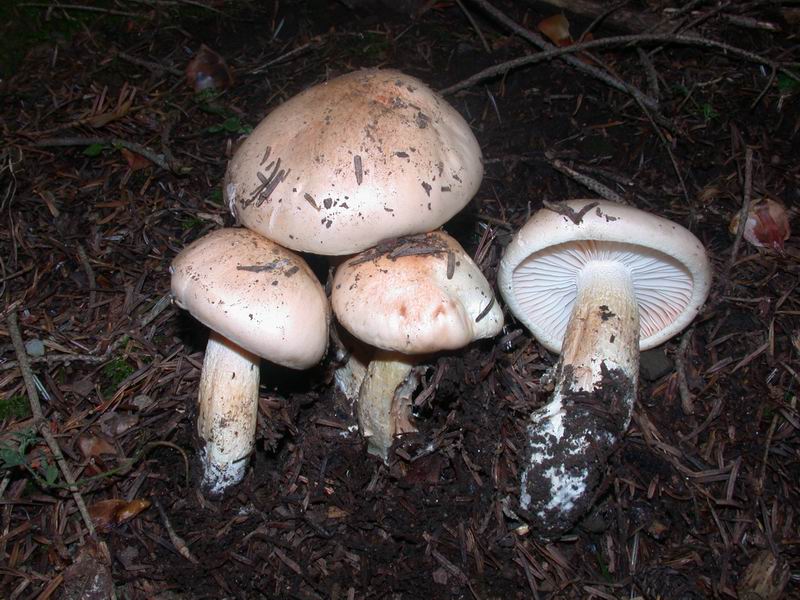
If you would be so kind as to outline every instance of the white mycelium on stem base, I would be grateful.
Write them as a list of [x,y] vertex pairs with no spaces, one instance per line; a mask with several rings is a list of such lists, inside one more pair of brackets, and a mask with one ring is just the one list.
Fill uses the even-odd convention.
[[555,369],[555,390],[549,404],[532,414],[520,478],[519,513],[545,535],[555,535],[567,531],[588,508],[604,473],[607,457],[628,426],[637,390],[639,351],[659,345],[689,324],[705,301],[710,285],[710,267],[702,245],[690,232],[672,222],[629,207],[601,201],[580,200],[563,203],[561,211],[543,210],[535,214],[506,249],[498,275],[498,285],[511,311],[547,349],[561,354]]
[[243,479],[250,455],[253,450],[255,440],[260,366],[260,358],[238,346],[215,332],[211,332],[206,349],[200,381],[197,429],[201,444],[201,459],[203,475],[202,487],[214,496]]

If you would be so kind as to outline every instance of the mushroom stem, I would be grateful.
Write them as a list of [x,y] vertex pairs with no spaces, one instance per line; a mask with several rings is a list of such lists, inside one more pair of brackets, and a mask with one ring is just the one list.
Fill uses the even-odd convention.
[[628,268],[611,260],[588,263],[577,276],[577,296],[566,330],[560,359],[556,367],[555,391],[549,404],[533,413],[528,428],[528,444],[521,479],[520,507],[541,532],[547,535],[560,534],[570,528],[591,504],[594,492],[601,479],[609,455],[629,424],[636,392],[639,358],[639,312]]
[[332,328],[332,332],[338,336],[335,358],[340,364],[333,373],[335,389],[343,395],[346,401],[348,411],[352,416],[358,399],[360,388],[365,377],[372,349],[366,344],[344,332],[336,332],[336,328]]
[[203,475],[202,487],[210,496],[221,496],[228,488],[240,482],[244,477],[249,456],[254,448],[258,399],[260,358],[237,345],[220,334],[212,331],[206,348],[199,389],[198,434],[202,442],[201,459]]
[[367,372],[360,389],[357,410],[360,430],[368,443],[368,452],[381,458],[384,462],[388,462],[388,453],[395,435],[417,431],[411,422],[411,396],[420,381],[414,369],[418,358],[395,352],[378,350],[367,367]]

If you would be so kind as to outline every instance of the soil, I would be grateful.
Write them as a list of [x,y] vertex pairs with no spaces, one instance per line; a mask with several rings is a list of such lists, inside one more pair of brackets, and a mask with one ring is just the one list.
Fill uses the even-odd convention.
[[[557,58],[517,67],[446,96],[473,128],[486,160],[483,184],[470,205],[445,226],[494,283],[498,263],[515,230],[546,203],[608,194],[692,229],[708,250],[716,275],[711,297],[690,330],[662,346],[668,365],[641,383],[631,425],[612,454],[590,510],[570,531],[555,540],[503,511],[503,499],[518,493],[528,417],[550,397],[544,374],[557,361],[509,313],[501,336],[430,360],[416,411],[417,433],[400,437],[388,465],[366,454],[348,404],[333,391],[334,354],[304,373],[263,364],[256,451],[244,482],[222,500],[205,499],[197,487],[195,400],[207,330],[169,303],[169,264],[183,246],[233,220],[222,200],[221,184],[228,159],[241,136],[284,100],[316,83],[361,67],[395,67],[442,90],[490,66],[537,51],[471,1],[360,0],[241,3],[211,1],[97,3],[97,9],[14,6],[3,10],[4,23],[39,23],[59,35],[30,38],[2,64],[0,178],[0,539],[0,598],[395,598],[754,598],[767,598],[800,597],[798,386],[800,382],[800,250],[796,235],[774,248],[759,248],[729,232],[729,223],[743,205],[769,196],[787,207],[793,226],[800,197],[800,86],[792,76],[740,54],[688,43],[647,42],[598,48],[579,56],[660,100],[655,111]],[[797,69],[797,12],[791,3],[677,3],[655,0],[623,7],[659,24],[658,32],[685,33],[723,42]],[[221,93],[194,93],[183,71],[203,44],[221,55],[233,70],[233,85]],[[65,457],[60,467],[37,420],[12,338],[16,322],[28,347],[45,426]],[[496,1],[494,7],[530,30],[559,10],[543,2]],[[641,32],[612,21],[564,11],[576,39],[590,25],[594,39]],[[92,538],[79,508],[81,499],[93,512],[107,499],[125,500]],[[307,257],[322,282],[329,280],[327,259]],[[79,481],[71,493],[63,466]]]

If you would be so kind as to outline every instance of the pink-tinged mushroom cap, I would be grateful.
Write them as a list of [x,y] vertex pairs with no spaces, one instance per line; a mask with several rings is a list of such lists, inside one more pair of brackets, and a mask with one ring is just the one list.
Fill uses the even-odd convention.
[[330,255],[354,254],[389,238],[429,231],[441,226],[467,204],[479,187],[483,172],[480,148],[468,124],[446,101],[419,80],[394,70],[373,69],[354,72],[307,89],[272,111],[245,140],[231,160],[225,177],[224,192],[232,212],[246,227],[295,250]]
[[397,239],[391,247],[369,250],[346,261],[336,271],[331,298],[333,309],[340,323],[357,338],[376,347],[405,354],[422,354],[461,348],[475,340],[495,336],[503,326],[503,315],[489,284],[477,266],[454,239],[441,231]]
[[297,369],[309,368],[320,360],[327,349],[330,309],[323,288],[306,263],[296,254],[249,230],[237,228],[217,230],[194,242],[184,249],[172,262],[172,291],[176,305],[189,311],[195,318],[244,349],[277,364]]
[[563,203],[562,211],[541,210],[517,233],[505,252],[498,276],[499,288],[511,311],[545,347],[554,352],[560,352],[565,330],[575,301],[578,274],[589,263],[619,264],[629,271],[639,309],[640,327],[640,350],[646,350],[661,344],[684,328],[693,320],[704,303],[710,289],[711,269],[703,246],[691,232],[670,221],[634,208],[605,201],[574,200]]

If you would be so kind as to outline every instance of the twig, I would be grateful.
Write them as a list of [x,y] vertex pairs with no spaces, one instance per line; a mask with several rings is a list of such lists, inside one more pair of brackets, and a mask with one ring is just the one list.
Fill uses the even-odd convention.
[[79,511],[90,534],[95,538],[96,532],[92,520],[82,496],[75,485],[75,480],[70,468],[65,459],[59,445],[50,431],[48,422],[44,418],[39,398],[18,325],[18,320],[16,312],[11,312],[6,320],[10,336],[16,353],[19,366],[26,388],[35,424],[47,444],[69,487]]
[[552,211],[562,215],[571,220],[574,224],[578,225],[582,223],[583,216],[598,205],[598,202],[589,201],[578,211],[563,203],[553,202],[547,200],[543,200],[543,206]]
[[[99,364],[107,361],[112,354],[127,340],[127,334],[121,336],[106,348],[105,352],[101,355],[64,353],[50,354],[40,357],[28,357],[29,363],[50,365],[74,362],[80,362],[94,364]],[[171,294],[167,293],[162,296],[145,315],[141,317],[139,327],[144,328],[154,320],[167,308],[171,305]],[[18,367],[18,361],[10,360],[0,364],[0,372]],[[7,310],[8,314],[20,304],[16,303]]]
[[117,53],[117,57],[136,65],[142,66],[157,74],[166,72],[176,76],[182,76],[185,74],[179,69],[174,67],[166,66],[156,62],[138,58],[121,51]]
[[264,72],[270,67],[274,65],[288,60],[300,54],[310,48],[318,48],[324,46],[324,41],[320,41],[318,38],[309,42],[305,43],[270,60],[257,68],[248,70],[248,75],[259,74]]
[[[657,23],[650,26],[648,31],[655,31],[671,22],[675,21],[679,18],[690,12],[699,4],[706,0],[693,0],[672,11],[669,15],[665,17]],[[673,28],[673,31],[678,31],[681,27],[680,23]]]
[[614,202],[622,204],[629,204],[624,198],[603,184],[587,175],[577,172],[566,165],[560,160],[556,158],[550,158],[546,152],[545,156],[548,162],[553,168],[594,192],[605,199]]
[[170,139],[173,127],[174,127],[178,120],[178,116],[176,112],[168,114],[161,131],[161,148],[167,164],[173,168],[181,168],[179,164],[171,150]]
[[660,93],[658,75],[655,69],[655,67],[649,55],[641,48],[637,47],[637,53],[646,73],[649,91],[654,98],[659,99]]
[[198,564],[199,561],[193,556],[186,543],[174,530],[168,517],[161,503],[157,497],[152,497],[153,502],[157,508],[162,518],[166,530],[171,541],[180,555],[194,564]]
[[722,14],[721,17],[736,26],[749,29],[755,29],[773,32],[777,32],[781,31],[780,26],[772,22],[760,20],[743,15]]
[[745,153],[745,174],[742,206],[739,215],[740,217],[735,239],[731,250],[731,254],[725,269],[723,281],[727,282],[732,268],[736,261],[743,236],[750,208],[752,189],[752,159],[753,153],[752,148],[747,147]]
[[178,175],[182,175],[187,173],[189,169],[178,164],[170,164],[165,155],[157,153],[151,149],[138,143],[128,141],[120,138],[84,137],[65,137],[61,138],[48,138],[37,141],[33,145],[37,147],[87,146],[98,144],[125,148],[146,158],[161,168],[172,172]]
[[[553,56],[565,55],[563,60],[578,70],[591,75],[618,90],[634,97],[653,110],[658,110],[658,101],[641,92],[638,88],[616,78],[595,66],[587,64],[575,56],[571,56],[572,52],[562,52]],[[559,50],[539,35],[519,25],[485,0],[469,0],[479,6],[496,20],[537,47],[548,52]],[[456,90],[448,89],[442,94],[451,93]],[[570,47],[583,46],[585,44],[577,44]],[[537,60],[545,60],[544,56]],[[503,73],[511,69],[506,69]]]
[[40,3],[32,2],[30,3],[22,3],[17,6],[24,7],[31,7],[53,9],[71,10],[102,13],[117,16],[140,17],[143,15],[131,12],[115,10],[92,6],[69,4],[61,4],[57,2],[53,3]]
[[480,28],[474,18],[471,14],[466,8],[461,0],[456,0],[457,4],[468,20],[480,39],[487,53],[487,54],[491,54],[492,50],[484,36]]
[[[441,95],[449,95],[472,86],[483,81],[506,73],[514,69],[558,57],[586,51],[591,49],[642,43],[669,43],[710,48],[754,62],[766,65],[779,71],[795,81],[800,81],[800,77],[781,65],[763,56],[717,41],[685,35],[661,34],[635,34],[637,35],[616,36],[574,44],[561,48],[556,48],[510,60],[487,68],[451,86],[439,91]],[[576,68],[590,72],[616,89],[629,94],[651,109],[657,108],[657,102],[634,87],[609,77],[604,72],[578,61],[581,66]],[[475,2],[481,2],[484,0],[471,0]]]
[[89,291],[89,301],[85,317],[85,321],[91,321],[95,310],[96,294],[96,277],[85,250],[82,244],[78,243],[77,246],[77,252],[82,266],[87,276]]
[[687,415],[693,415],[695,411],[692,395],[689,389],[686,373],[686,357],[693,333],[693,329],[690,328],[682,337],[677,351],[675,360],[679,393],[680,394],[682,410]]
[[[79,363],[99,364],[108,361],[108,355],[97,356],[88,354],[57,353],[59,354],[50,354],[40,357],[29,357],[29,363],[38,364],[44,364],[51,365],[74,362]],[[3,371],[18,368],[18,361],[10,360],[0,364],[0,371]]]
[[[645,105],[640,102],[640,107],[656,132],[669,157],[675,173],[677,177],[683,193],[687,206],[694,207],[687,188],[677,160],[670,145],[656,122],[659,115],[651,113]],[[693,208],[692,213],[694,213]]]

